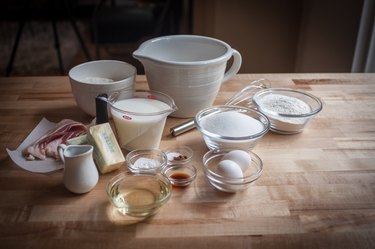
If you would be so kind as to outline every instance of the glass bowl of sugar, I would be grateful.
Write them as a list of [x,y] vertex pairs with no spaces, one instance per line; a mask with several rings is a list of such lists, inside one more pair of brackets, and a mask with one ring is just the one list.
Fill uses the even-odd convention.
[[197,128],[200,132],[208,148],[212,150],[215,149],[227,149],[234,148],[246,150],[252,150],[258,142],[268,131],[270,127],[270,122],[266,115],[252,108],[241,107],[239,106],[224,105],[220,106],[214,106],[201,110],[195,117],[194,121]]
[[138,149],[130,152],[126,155],[126,162],[129,170],[133,173],[160,173],[163,169],[163,168],[167,166],[168,160],[166,154],[162,150],[158,149]]
[[323,106],[321,100],[317,97],[311,94],[293,89],[283,88],[271,88],[269,89],[265,89],[258,92],[253,96],[253,103],[257,109],[266,115],[269,119],[271,124],[270,129],[275,132],[281,134],[294,134],[302,132],[303,130],[312,118],[321,111]]

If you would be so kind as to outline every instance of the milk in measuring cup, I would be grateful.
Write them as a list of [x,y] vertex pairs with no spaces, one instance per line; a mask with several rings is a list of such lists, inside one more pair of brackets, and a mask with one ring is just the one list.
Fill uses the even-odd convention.
[[111,109],[111,113],[115,124],[120,146],[126,150],[158,148],[159,146],[167,115],[164,113],[155,115],[155,113],[164,111],[170,109],[170,106],[165,103],[155,99],[139,98],[132,98],[120,100],[114,103],[113,106],[124,111],[125,112],[119,112],[112,108]]

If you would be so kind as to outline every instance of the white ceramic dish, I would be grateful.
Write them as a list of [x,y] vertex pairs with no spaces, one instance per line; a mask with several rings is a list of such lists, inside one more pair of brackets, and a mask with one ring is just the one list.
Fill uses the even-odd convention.
[[[165,93],[172,97],[176,102],[178,110],[170,115],[177,117],[194,117],[196,113],[202,109],[211,105],[215,99],[222,83],[230,79],[237,73],[240,68],[242,60],[239,52],[231,48],[227,43],[213,38],[193,35],[171,35],[152,39],[145,42],[133,53],[134,57],[142,62],[150,89]],[[233,56],[234,60],[230,69],[225,73],[227,61]]]
[[[99,60],[97,61],[93,61],[81,64],[74,67],[69,71],[69,77],[73,94],[77,104],[84,112],[94,117],[96,116],[96,112],[95,99],[99,94],[106,93],[109,95],[115,92],[126,89],[133,89],[136,75],[136,68],[128,63],[112,60]],[[100,79],[111,80],[114,82],[93,83],[92,81],[100,81]]]

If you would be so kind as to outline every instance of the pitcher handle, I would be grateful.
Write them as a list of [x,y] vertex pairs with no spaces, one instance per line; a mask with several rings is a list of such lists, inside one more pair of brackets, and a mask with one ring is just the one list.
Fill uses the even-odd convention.
[[240,68],[242,63],[242,59],[241,55],[237,50],[233,49],[232,49],[233,63],[231,67],[225,74],[222,82],[225,82],[229,80],[238,72]]
[[58,152],[60,156],[61,161],[65,164],[64,154],[64,150],[68,147],[64,144],[60,144],[58,147]]

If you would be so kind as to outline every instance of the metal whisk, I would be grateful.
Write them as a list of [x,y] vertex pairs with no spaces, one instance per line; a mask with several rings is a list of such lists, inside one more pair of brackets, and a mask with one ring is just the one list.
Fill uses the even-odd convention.
[[[245,87],[231,97],[225,104],[226,105],[239,105],[247,107],[251,107],[252,105],[252,97],[258,90],[263,89],[270,87],[270,83],[266,80],[264,79],[260,79],[251,82]],[[192,119],[171,128],[170,132],[173,136],[177,136],[190,130],[195,128],[194,119]]]

